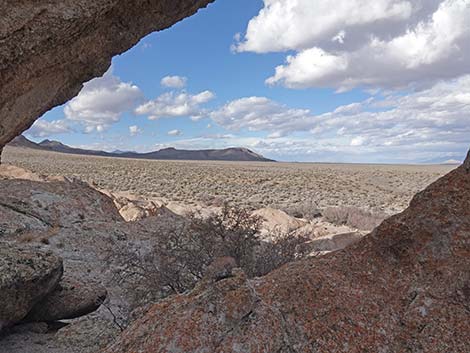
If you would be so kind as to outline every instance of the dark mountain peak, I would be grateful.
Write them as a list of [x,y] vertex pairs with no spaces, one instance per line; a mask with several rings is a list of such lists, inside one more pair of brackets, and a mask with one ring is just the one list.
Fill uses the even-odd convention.
[[108,152],[75,148],[66,145],[58,141],[46,139],[38,144],[33,142],[23,136],[19,136],[8,145],[16,147],[21,147],[39,149],[56,152],[73,154],[86,155],[143,159],[166,160],[208,160],[231,161],[273,161],[262,156],[244,147],[232,147],[224,149],[190,150],[177,149],[173,147],[168,147],[157,151],[146,153],[141,153],[121,151],[117,150],[113,152]]
[[39,143],[40,146],[55,147],[59,147],[57,146],[64,147],[69,147],[65,145],[58,141],[46,139]]
[[32,142],[30,141],[25,137],[22,135],[18,135],[20,136],[15,137],[12,142],[17,143],[23,142],[26,141]]
[[22,135],[20,135],[16,137],[8,144],[9,146],[27,148],[40,149],[41,147],[36,143],[32,141],[31,141],[24,136]]

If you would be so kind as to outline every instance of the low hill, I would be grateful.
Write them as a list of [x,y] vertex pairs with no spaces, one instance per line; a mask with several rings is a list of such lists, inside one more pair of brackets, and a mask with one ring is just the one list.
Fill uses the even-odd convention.
[[31,141],[22,135],[18,136],[9,143],[8,146],[15,147],[29,148],[36,149],[43,149],[40,145],[36,143]]
[[238,147],[222,149],[192,150],[183,150],[172,148],[167,148],[147,153],[127,152],[119,151],[111,152],[74,148],[66,145],[58,141],[48,140],[47,139],[39,143],[34,142],[21,135],[16,138],[8,144],[10,146],[36,149],[64,153],[123,158],[131,158],[155,160],[205,160],[228,161],[253,161],[264,162],[273,161],[246,148]]

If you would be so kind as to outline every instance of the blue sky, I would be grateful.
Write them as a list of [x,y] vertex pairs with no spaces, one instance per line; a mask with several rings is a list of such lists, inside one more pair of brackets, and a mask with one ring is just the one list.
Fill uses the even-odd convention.
[[[307,0],[219,0],[196,14],[166,30],[149,35],[127,52],[114,58],[112,66],[105,76],[86,83],[79,96],[47,113],[28,131],[27,136],[37,141],[47,138],[59,140],[70,145],[95,149],[148,151],[170,146],[192,149],[244,146],[277,160],[303,161],[414,163],[462,160],[469,145],[470,121],[470,83],[468,63],[470,48],[470,0],[378,0],[373,7],[363,0],[340,0],[333,10],[326,0],[314,2]],[[442,17],[453,20],[439,22]]]

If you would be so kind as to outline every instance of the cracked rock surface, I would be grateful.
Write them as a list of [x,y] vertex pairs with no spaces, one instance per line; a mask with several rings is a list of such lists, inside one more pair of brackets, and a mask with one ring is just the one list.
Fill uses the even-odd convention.
[[[118,321],[129,312],[130,303],[122,288],[113,280],[115,268],[107,259],[113,250],[126,248],[135,244],[141,249],[160,227],[165,227],[159,215],[137,222],[125,222],[114,205],[113,200],[85,183],[75,179],[35,175],[27,171],[5,165],[0,168],[0,326],[6,326],[0,333],[0,353],[86,353],[97,352],[114,339],[120,330],[114,321],[114,314],[119,315]],[[51,259],[57,259],[60,273],[53,272],[55,262]],[[65,320],[61,325],[50,323],[56,320]],[[52,270],[53,277],[49,284],[48,277]],[[171,225],[176,221],[176,217],[171,217]],[[62,279],[62,264],[65,275]],[[106,297],[105,305],[101,305]]]
[[32,232],[51,231],[58,228],[75,224],[80,224],[91,220],[102,222],[118,221],[122,219],[112,201],[102,193],[90,188],[84,183],[78,180],[71,180],[64,178],[57,178],[46,182],[16,179],[6,180],[0,180],[0,236],[12,236],[28,231]]

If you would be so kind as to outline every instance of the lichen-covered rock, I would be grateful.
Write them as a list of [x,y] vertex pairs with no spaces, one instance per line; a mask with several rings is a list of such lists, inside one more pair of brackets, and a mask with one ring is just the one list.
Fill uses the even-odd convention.
[[291,263],[259,279],[247,280],[236,277],[221,280],[210,286],[197,288],[189,294],[176,296],[157,304],[141,319],[128,328],[117,341],[105,351],[116,353],[145,352],[405,352],[467,352],[470,335],[469,307],[470,299],[470,188],[469,157],[464,165],[442,178],[414,197],[408,209],[384,222],[372,233],[359,242],[343,250],[321,257]]
[[[235,270],[232,277],[215,282],[202,282],[188,295],[177,296],[162,302],[153,307],[145,317],[135,322],[131,331],[127,331],[130,335],[116,343],[109,351],[130,352],[223,352],[226,342],[233,342],[233,352],[256,352],[261,351],[272,352],[281,351],[279,347],[285,346],[286,336],[276,334],[282,331],[283,322],[281,314],[276,308],[272,308],[264,304],[258,296],[251,283],[247,281],[245,274],[239,269]],[[254,337],[248,339],[242,334],[246,330],[254,329],[258,326],[266,326],[266,330]],[[156,316],[162,313],[169,316],[169,321],[162,318],[157,323]],[[220,346],[221,350],[216,349]]]
[[148,33],[166,28],[178,21],[193,14],[201,7],[214,0],[156,0],[152,1],[136,0],[72,0],[28,1],[24,0],[8,1],[2,0],[0,7],[0,151],[4,145],[29,127],[38,118],[48,110],[67,101],[77,94],[85,82],[104,73],[110,65],[112,57],[129,49]]
[[36,303],[40,301],[56,287],[62,275],[63,271],[62,260],[51,253],[32,249],[18,247],[0,243],[0,330],[7,326],[11,325],[22,320]]
[[99,285],[90,283],[82,283],[70,278],[64,277],[59,283],[55,290],[49,294],[34,306],[24,320],[28,322],[46,322],[67,319],[72,319],[86,315],[98,309],[107,297],[107,292],[105,288]]

